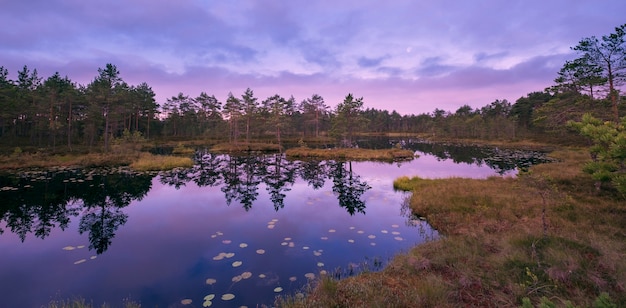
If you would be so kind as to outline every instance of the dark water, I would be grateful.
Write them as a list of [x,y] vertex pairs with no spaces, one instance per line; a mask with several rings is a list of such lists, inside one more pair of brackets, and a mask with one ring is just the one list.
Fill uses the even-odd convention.
[[[205,296],[215,296],[210,302],[217,307],[271,305],[276,295],[295,294],[312,278],[324,274],[345,277],[359,272],[380,270],[392,256],[438,235],[424,222],[412,217],[406,207],[405,195],[392,189],[392,180],[403,175],[418,175],[425,178],[457,176],[480,178],[495,175],[515,175],[516,165],[490,164],[488,158],[462,159],[450,158],[455,150],[420,152],[421,157],[411,162],[394,163],[317,161],[289,161],[280,155],[232,156],[198,152],[194,168],[149,174],[134,173],[124,169],[100,170],[52,170],[44,172],[24,172],[0,177],[0,281],[1,307],[38,307],[54,300],[82,297],[98,305],[104,302],[119,307],[125,299],[137,300],[144,307],[177,307],[190,300],[188,307],[202,307]],[[522,164],[519,154],[513,161]]]

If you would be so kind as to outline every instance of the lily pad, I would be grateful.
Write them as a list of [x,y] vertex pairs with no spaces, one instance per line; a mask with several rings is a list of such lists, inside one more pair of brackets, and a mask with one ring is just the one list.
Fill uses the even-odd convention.
[[399,225],[395,224],[392,224],[391,227],[394,228],[399,228]]
[[291,241],[292,238],[290,237],[286,237],[285,236],[284,241]]
[[281,246],[286,246],[289,244],[287,242],[283,242],[282,241]]
[[261,249],[256,250],[256,253],[259,254],[264,254],[265,252],[265,250]]
[[251,277],[252,277],[252,273],[250,272],[245,272],[241,274],[242,279],[247,279]]
[[233,256],[236,254],[231,252],[229,253],[224,254],[224,257],[229,258],[235,257]]
[[192,300],[190,299],[183,299],[182,301],[181,299],[181,304],[184,305],[188,305],[192,303]]
[[268,225],[267,227],[268,229],[272,229],[276,226],[272,224],[270,225]]
[[381,230],[381,233],[387,234],[389,232],[386,230]]
[[402,237],[398,236],[394,237],[394,239],[398,241],[402,241],[404,239]]
[[233,268],[234,267],[238,267],[242,265],[242,261],[236,261],[232,263]]
[[358,234],[362,234],[365,232],[362,230],[357,231]]
[[307,273],[304,275],[307,279],[311,279],[311,280],[315,279],[315,274],[313,273]]
[[217,281],[216,279],[212,278],[207,278],[206,281],[205,281],[207,285],[212,285],[216,283]]
[[376,246],[376,243],[375,242],[371,242],[370,245],[372,246]]
[[348,241],[349,243],[353,243],[356,242],[352,239],[349,239]]
[[206,295],[204,298],[205,301],[209,301],[214,299],[215,298],[215,294],[208,294],[210,295]]
[[397,231],[392,231],[394,232],[390,232],[394,235],[398,235],[401,233]]
[[266,276],[265,274],[264,274],[259,274],[258,277],[262,279],[267,277]]
[[328,232],[333,233],[337,231],[334,229],[329,229]]
[[373,239],[377,237],[374,235],[369,235],[368,237],[369,239]]
[[90,259],[91,260],[93,260],[97,258],[97,256],[93,255],[95,256],[91,256]]
[[303,246],[302,249],[307,250],[311,248],[308,246]]
[[77,248],[73,246],[66,246],[61,249],[68,251],[74,250]]
[[348,228],[351,230],[356,229],[354,228],[356,227],[352,226]]
[[241,248],[244,248],[248,246],[248,244],[244,243],[243,243],[239,244],[240,249]]
[[231,300],[235,298],[235,295],[230,293],[226,293],[228,294],[223,294],[221,298],[222,300],[226,301]]
[[212,301],[208,300],[203,302],[203,307],[208,307],[212,306]]
[[317,265],[319,267],[323,267],[324,265],[324,263],[320,262],[318,262]]
[[223,240],[222,243],[227,244],[229,244],[233,241],[229,240]]
[[319,251],[315,251],[312,253],[316,256],[321,256],[322,253]]
[[328,237],[321,237],[322,240],[328,240]]
[[274,290],[275,293],[278,293],[283,291],[283,288],[281,287],[276,287]]
[[289,280],[293,282],[297,280],[297,277],[293,276],[288,278],[290,279]]
[[288,247],[292,247],[291,248],[295,247],[295,243],[293,242],[289,242]]
[[236,275],[238,276],[235,276],[231,279],[233,283],[234,282],[238,282],[242,280],[244,278],[240,275]]
[[86,259],[81,259],[79,260],[74,262],[74,264],[79,264],[83,263],[87,261]]

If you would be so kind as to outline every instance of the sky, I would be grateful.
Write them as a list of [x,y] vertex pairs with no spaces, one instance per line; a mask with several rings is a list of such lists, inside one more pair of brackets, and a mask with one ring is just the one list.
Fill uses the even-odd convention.
[[287,98],[292,96],[299,102],[316,94],[321,95],[329,106],[334,107],[350,93],[357,97],[363,97],[364,107],[413,114],[430,113],[436,108],[453,112],[465,103],[477,109],[499,99],[514,101],[530,92],[541,91],[553,84],[557,73],[566,61],[577,57],[571,48],[585,37],[607,35],[626,22],[626,0],[473,0],[434,0],[430,1],[390,0],[176,0],[0,0],[0,62],[9,72],[9,79],[17,80],[17,72],[27,65],[45,79],[56,72],[82,85],[90,83],[107,63],[115,64],[123,80],[134,86],[144,82],[151,86],[160,104],[179,93],[196,97],[203,91],[224,102],[229,92],[238,97],[249,87],[260,102],[275,93]]

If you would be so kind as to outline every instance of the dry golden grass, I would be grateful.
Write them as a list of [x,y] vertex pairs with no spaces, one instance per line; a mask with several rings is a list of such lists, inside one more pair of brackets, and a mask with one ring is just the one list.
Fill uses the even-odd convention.
[[[389,266],[382,271],[336,281],[335,292],[330,292],[321,287],[313,288],[305,299],[277,303],[285,307],[333,306],[338,307],[468,307],[519,307],[526,297],[536,306],[545,298],[559,306],[565,306],[568,301],[579,307],[590,307],[601,293],[606,292],[618,308],[626,306],[626,202],[610,190],[596,192],[591,179],[580,170],[588,157],[584,150],[569,149],[553,153],[559,162],[534,166],[530,173],[514,178],[493,178],[478,180],[455,178],[442,180],[398,179],[404,185],[415,185],[410,203],[414,212],[422,216],[443,235],[441,239],[417,246],[409,252],[396,256]],[[329,283],[321,280],[321,286]]]
[[369,149],[347,148],[319,149],[314,149],[306,147],[290,148],[286,151],[286,155],[291,158],[300,158],[335,159],[364,160],[380,160],[384,161],[405,160],[413,159],[415,155],[413,151],[393,148],[394,149]]
[[24,168],[42,168],[66,166],[98,167],[105,166],[118,166],[130,164],[138,155],[137,153],[121,154],[109,154],[95,153],[76,155],[71,154],[59,155],[50,155],[38,153],[22,153],[18,155],[0,156],[0,169],[10,170]]

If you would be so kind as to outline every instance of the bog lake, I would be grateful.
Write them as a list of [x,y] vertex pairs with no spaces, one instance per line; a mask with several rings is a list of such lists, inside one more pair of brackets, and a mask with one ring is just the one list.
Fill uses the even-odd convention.
[[415,160],[403,162],[299,161],[286,159],[282,154],[231,155],[216,154],[199,148],[194,157],[195,167],[164,172],[138,173],[125,168],[26,170],[0,175],[0,290],[3,307],[41,307],[53,301],[82,298],[98,306],[102,303],[120,307],[125,299],[139,302],[144,307],[199,307],[204,306],[230,307],[272,305],[276,296],[298,296],[308,282],[323,274],[341,278],[367,271],[380,271],[393,256],[439,236],[425,221],[411,214],[407,204],[409,194],[393,190],[393,180],[401,176],[419,176],[423,178],[515,176],[520,168],[547,161],[544,152],[508,150],[489,147],[436,144],[410,140],[378,140],[374,142],[363,141],[361,147],[390,147],[399,142],[419,155]]

